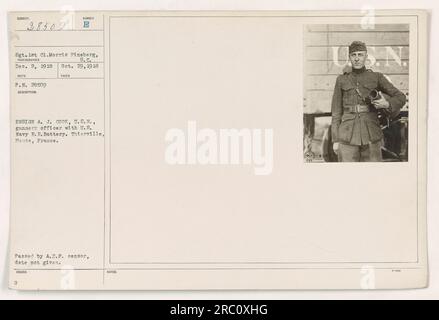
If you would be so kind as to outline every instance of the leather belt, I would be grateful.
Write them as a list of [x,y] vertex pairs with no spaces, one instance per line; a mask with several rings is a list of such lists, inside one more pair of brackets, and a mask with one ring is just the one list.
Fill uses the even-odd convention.
[[344,112],[351,113],[360,113],[369,112],[370,110],[369,106],[365,105],[362,105],[358,104],[356,105],[348,105],[344,106]]

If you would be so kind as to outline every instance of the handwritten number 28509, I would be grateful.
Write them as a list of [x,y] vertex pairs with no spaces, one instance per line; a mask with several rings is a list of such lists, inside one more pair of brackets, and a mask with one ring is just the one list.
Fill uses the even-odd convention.
[[51,31],[55,30],[56,26],[54,23],[51,24],[47,22],[43,22],[41,21],[37,23],[35,23],[32,21],[31,21],[26,29],[28,31]]

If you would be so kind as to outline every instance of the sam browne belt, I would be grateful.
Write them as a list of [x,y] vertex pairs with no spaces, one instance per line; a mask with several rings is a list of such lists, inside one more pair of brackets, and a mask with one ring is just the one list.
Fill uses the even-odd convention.
[[345,113],[361,113],[368,112],[370,111],[370,107],[366,105],[362,105],[359,104],[355,105],[347,105],[343,108]]

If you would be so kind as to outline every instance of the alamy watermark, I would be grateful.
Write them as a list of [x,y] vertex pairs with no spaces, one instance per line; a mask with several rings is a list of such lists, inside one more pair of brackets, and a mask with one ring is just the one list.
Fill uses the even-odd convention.
[[371,266],[363,266],[360,271],[361,275],[360,280],[360,285],[361,289],[365,290],[369,290],[374,289],[376,288],[375,267]]
[[188,121],[186,130],[178,128],[172,128],[167,131],[165,137],[166,146],[165,153],[165,163],[172,165],[252,165],[254,170],[254,175],[268,175],[272,173],[273,169],[273,129],[225,128],[217,130],[209,128],[198,129],[196,121]]

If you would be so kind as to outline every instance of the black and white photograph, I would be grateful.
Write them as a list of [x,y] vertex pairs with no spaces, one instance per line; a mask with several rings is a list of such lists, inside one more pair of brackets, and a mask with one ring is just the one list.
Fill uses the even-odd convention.
[[304,25],[304,153],[304,162],[408,162],[409,67],[410,63],[409,50],[409,24],[328,24],[324,25]]

